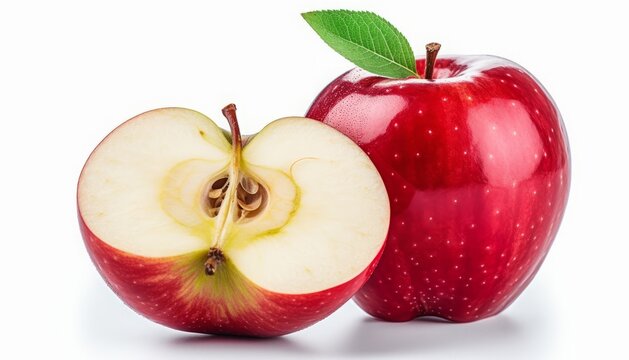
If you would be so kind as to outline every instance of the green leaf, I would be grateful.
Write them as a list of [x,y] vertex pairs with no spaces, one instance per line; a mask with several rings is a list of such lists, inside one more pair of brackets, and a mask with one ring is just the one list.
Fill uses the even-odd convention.
[[371,12],[340,10],[326,10],[303,13],[302,16],[324,41],[337,52],[361,68],[375,74],[395,78],[419,77],[416,67],[415,58],[412,50],[407,40],[396,28],[383,18]]

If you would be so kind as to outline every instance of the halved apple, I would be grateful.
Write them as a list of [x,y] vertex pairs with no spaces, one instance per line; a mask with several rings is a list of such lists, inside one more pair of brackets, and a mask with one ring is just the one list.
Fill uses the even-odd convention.
[[105,138],[90,155],[80,176],[78,187],[78,205],[80,226],[89,253],[102,276],[125,303],[149,319],[176,329],[193,332],[258,336],[281,335],[302,329],[324,318],[349,299],[369,277],[381,254],[389,224],[389,203],[383,183],[375,167],[361,149],[341,133],[317,121],[295,117],[275,120],[254,136],[241,138],[233,104],[222,109],[231,126],[231,136],[202,114],[184,108],[166,108],[146,112],[124,123]]

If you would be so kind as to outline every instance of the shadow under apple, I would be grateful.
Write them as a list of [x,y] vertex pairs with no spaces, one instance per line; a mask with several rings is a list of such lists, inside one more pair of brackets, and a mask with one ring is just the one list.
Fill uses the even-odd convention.
[[427,317],[403,323],[392,323],[366,317],[356,325],[353,330],[337,349],[336,353],[350,355],[383,355],[426,354],[457,358],[464,355],[475,354],[507,356],[511,358],[536,358],[545,357],[552,348],[553,334],[552,316],[547,302],[543,298],[543,289],[534,286],[517,302],[504,312],[496,316],[480,321],[468,323],[453,323],[436,317]]
[[229,336],[215,336],[199,334],[184,334],[184,335],[173,338],[168,341],[168,347],[181,350],[185,349],[190,351],[209,349],[218,350],[222,353],[229,354],[231,350],[238,354],[249,353],[252,355],[260,354],[260,351],[270,352],[292,353],[296,354],[305,353],[311,353],[308,349],[287,337],[261,338],[256,338]]
[[[536,283],[525,291],[524,295],[506,311],[489,319],[463,324],[452,323],[436,318],[424,318],[404,323],[390,323],[371,318],[352,315],[347,311],[317,325],[313,328],[289,336],[266,339],[191,334],[175,331],[154,323],[136,314],[119,300],[103,282],[94,280],[84,294],[80,314],[80,325],[84,345],[104,355],[111,356],[132,352],[155,358],[183,356],[189,359],[204,358],[218,354],[222,356],[268,356],[276,358],[293,358],[298,356],[349,357],[361,356],[432,355],[449,359],[471,354],[505,356],[512,358],[547,358],[553,342],[553,320],[551,303],[545,298],[546,292]],[[322,338],[314,337],[325,325],[333,327],[325,330]],[[355,323],[345,325],[348,320]],[[351,309],[359,313],[360,309]]]
[[401,354],[413,352],[423,353],[451,351],[455,349],[468,350],[472,348],[490,346],[511,341],[524,335],[527,331],[515,321],[507,316],[502,316],[471,324],[457,324],[434,318],[426,318],[404,323],[389,323],[374,319],[365,319],[360,322],[339,352],[349,354]]

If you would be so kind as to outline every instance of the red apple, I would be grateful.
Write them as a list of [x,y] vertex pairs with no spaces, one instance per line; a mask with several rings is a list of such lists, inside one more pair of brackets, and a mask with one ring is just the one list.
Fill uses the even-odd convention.
[[[422,78],[390,79],[374,75],[360,69],[351,70],[334,80],[316,99],[306,115],[334,127],[350,137],[369,155],[383,178],[390,198],[391,222],[384,254],[373,275],[355,297],[358,304],[372,316],[391,321],[405,321],[420,316],[435,316],[459,322],[473,321],[499,313],[515,300],[532,279],[542,263],[557,232],[567,202],[570,178],[570,158],[567,138],[560,114],[550,96],[535,78],[515,63],[494,56],[450,56],[436,60],[432,80]],[[416,68],[424,69],[426,60],[418,59]]]
[[200,113],[188,109],[172,108],[149,111],[126,122],[106,137],[91,154],[80,176],[78,187],[78,205],[80,225],[88,252],[99,271],[115,293],[128,305],[151,320],[179,330],[204,333],[258,336],[276,336],[302,329],[324,318],[353,296],[370,275],[383,249],[389,218],[387,193],[378,172],[363,151],[344,135],[316,121],[303,118],[284,118],[271,123],[253,137],[241,139],[233,105],[223,109],[232,130],[231,137]]

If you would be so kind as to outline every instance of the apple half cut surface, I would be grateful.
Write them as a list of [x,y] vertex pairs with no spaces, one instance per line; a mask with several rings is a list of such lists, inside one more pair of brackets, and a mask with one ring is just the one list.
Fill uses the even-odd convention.
[[233,104],[222,109],[230,124],[231,134],[215,125],[209,118],[192,110],[180,108],[157,109],[137,116],[118,127],[101,142],[89,157],[79,179],[78,194],[79,222],[87,249],[98,270],[115,293],[130,307],[155,322],[180,330],[200,333],[257,336],[277,336],[300,330],[326,317],[348,300],[368,278],[381,255],[389,223],[389,203],[385,188],[377,170],[363,151],[348,138],[327,125],[307,118],[282,118],[271,123],[254,136],[241,137]]

